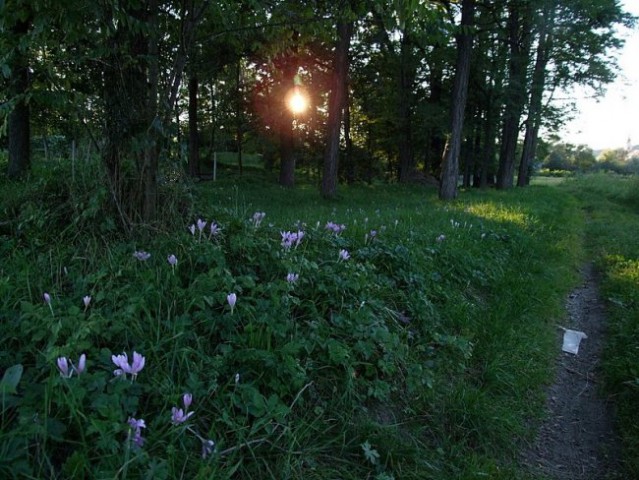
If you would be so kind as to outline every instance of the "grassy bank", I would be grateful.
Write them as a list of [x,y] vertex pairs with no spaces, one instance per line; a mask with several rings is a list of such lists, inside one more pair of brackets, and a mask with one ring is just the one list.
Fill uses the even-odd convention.
[[617,408],[618,428],[621,435],[624,449],[623,455],[627,478],[639,478],[639,426],[636,421],[636,413],[639,408],[639,369],[637,358],[639,346],[639,181],[635,178],[607,175],[592,175],[573,180],[565,185],[582,203],[587,216],[586,231],[587,247],[602,275],[602,295],[607,304],[608,320],[608,338],[603,365],[606,381],[606,390],[612,397]]
[[[314,188],[302,186],[287,191],[250,177],[235,181],[199,184],[192,204],[167,230],[137,231],[133,238],[120,237],[105,219],[79,206],[83,189],[50,177],[31,190],[6,183],[1,212],[12,220],[0,243],[0,315],[2,323],[0,369],[4,372],[0,446],[0,470],[5,477],[66,478],[253,478],[432,479],[517,478],[517,441],[530,433],[527,426],[543,406],[543,385],[551,379],[555,345],[554,329],[563,314],[563,297],[575,282],[581,255],[582,216],[575,198],[558,188],[539,186],[511,192],[464,193],[456,203],[440,204],[433,190],[393,186],[343,188],[339,201],[321,202]],[[131,361],[134,351],[146,357],[144,365],[127,363],[118,377],[123,351]],[[56,201],[43,202],[42,191],[56,192]],[[152,255],[144,261],[132,255],[142,250]],[[73,363],[65,372],[61,357]]]

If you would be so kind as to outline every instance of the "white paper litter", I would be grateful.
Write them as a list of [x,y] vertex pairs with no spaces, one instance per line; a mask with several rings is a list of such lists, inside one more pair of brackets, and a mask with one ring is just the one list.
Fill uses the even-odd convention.
[[563,328],[564,332],[562,350],[565,352],[577,355],[578,353],[579,347],[581,340],[587,338],[587,336],[584,332],[567,329]]

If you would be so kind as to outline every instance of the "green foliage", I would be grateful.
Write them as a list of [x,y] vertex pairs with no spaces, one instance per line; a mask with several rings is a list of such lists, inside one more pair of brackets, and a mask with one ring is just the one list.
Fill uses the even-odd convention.
[[[280,188],[266,186],[248,178],[233,186],[222,181],[200,187],[192,216],[176,220],[177,229],[123,239],[108,233],[109,219],[71,205],[95,192],[89,172],[76,172],[76,183],[63,189],[57,176],[33,179],[34,188],[4,199],[2,207],[18,225],[0,243],[0,253],[6,260],[0,278],[0,316],[5,326],[1,338],[0,369],[8,380],[3,406],[1,444],[3,476],[122,478],[126,477],[257,478],[268,468],[274,478],[466,478],[487,471],[495,478],[512,478],[513,440],[523,433],[526,420],[542,406],[540,385],[547,380],[552,338],[548,326],[560,312],[562,294],[571,282],[578,223],[571,197],[540,187],[508,196],[475,194],[445,207],[434,206],[434,192],[396,187],[357,187],[348,191],[350,199],[318,204],[313,190],[301,188],[283,199]],[[111,355],[134,351],[144,354],[147,363],[135,381],[113,377]],[[183,392],[192,393],[194,416],[183,424],[171,425],[171,409],[180,407]],[[86,371],[64,378],[55,363],[62,356],[77,366],[82,352],[87,356]],[[146,420],[143,448],[134,446],[135,430],[126,423],[130,417]],[[185,228],[200,218],[216,222],[221,231],[214,235]],[[299,244],[284,249],[282,232],[305,232]],[[347,225],[341,234],[326,229],[327,222]],[[152,254],[145,262],[131,256],[142,249]],[[238,302],[230,309],[226,295],[236,293]],[[21,379],[13,374],[18,363],[24,367]],[[350,252],[349,260],[340,259],[340,249]],[[287,282],[289,272],[300,275],[295,282]],[[29,455],[28,445],[37,445],[37,455]],[[267,213],[261,221],[253,217],[254,211]],[[175,267],[166,262],[169,255],[178,258]],[[50,293],[50,305],[43,301],[43,292]]]

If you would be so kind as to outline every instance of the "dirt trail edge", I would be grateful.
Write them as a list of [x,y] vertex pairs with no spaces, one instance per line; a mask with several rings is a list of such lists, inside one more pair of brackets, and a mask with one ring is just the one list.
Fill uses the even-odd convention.
[[[554,383],[549,389],[546,404],[547,416],[541,426],[536,441],[524,451],[522,461],[532,474],[554,480],[597,480],[620,479],[619,458],[619,443],[613,428],[612,405],[601,396],[600,362],[605,330],[605,311],[599,295],[596,274],[592,265],[587,263],[582,270],[583,283],[569,295],[566,304],[569,315],[563,327],[584,332],[588,337],[581,342],[577,355],[561,352],[556,361],[556,375]],[[561,346],[564,331],[557,329],[557,343]]]

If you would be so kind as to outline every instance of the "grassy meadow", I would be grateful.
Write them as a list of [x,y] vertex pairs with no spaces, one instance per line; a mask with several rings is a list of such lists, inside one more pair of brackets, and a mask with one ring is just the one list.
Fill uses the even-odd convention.
[[[341,187],[339,200],[321,201],[314,184],[285,190],[251,173],[185,187],[168,183],[163,188],[163,224],[121,235],[115,217],[102,213],[109,197],[93,171],[61,165],[35,172],[27,185],[3,182],[0,206],[0,360],[2,408],[0,419],[0,474],[3,478],[376,479],[524,479],[516,463],[520,444],[532,437],[558,350],[554,329],[563,322],[565,296],[578,281],[579,265],[591,254],[602,269],[614,319],[606,362],[610,387],[621,400],[620,415],[630,415],[639,385],[636,363],[637,262],[636,223],[637,202],[628,182],[601,177],[508,191],[463,192],[455,203],[439,203],[434,189],[389,185]],[[626,444],[630,456],[639,446],[629,431]],[[607,225],[613,212],[618,230]]]
[[616,408],[618,429],[621,436],[626,478],[633,479],[639,478],[639,425],[636,421],[636,413],[639,408],[639,300],[639,178],[599,174],[579,178],[566,184],[566,188],[578,198],[586,215],[585,239],[589,257],[593,259],[601,274],[602,294],[607,306],[608,322],[607,343],[603,360],[603,369],[606,381],[605,391],[613,400]]

